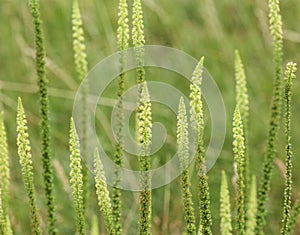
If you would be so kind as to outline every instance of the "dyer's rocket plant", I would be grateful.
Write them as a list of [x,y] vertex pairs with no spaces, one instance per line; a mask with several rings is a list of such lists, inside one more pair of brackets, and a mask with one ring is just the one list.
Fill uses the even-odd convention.
[[109,235],[113,235],[116,234],[115,231],[113,217],[112,207],[108,189],[106,182],[106,179],[102,163],[99,155],[98,150],[96,150],[94,156],[95,181],[96,191],[97,196],[98,200],[98,203],[100,210],[104,217],[104,220],[107,231]]
[[83,202],[84,198],[83,193],[84,195],[83,188],[83,180],[82,167],[80,155],[80,149],[78,137],[73,119],[71,117],[70,128],[70,138],[69,142],[70,156],[70,184],[72,191],[75,209],[76,215],[76,230],[79,235],[86,235],[86,227],[84,207]]
[[229,193],[227,179],[226,174],[223,170],[222,173],[221,183],[220,196],[220,216],[221,220],[220,225],[220,229],[221,235],[232,235],[233,233],[232,225],[231,212],[230,197]]
[[188,128],[188,124],[185,103],[182,96],[179,103],[178,111],[177,126],[177,140],[178,156],[180,160],[180,165],[182,173],[181,176],[181,184],[182,196],[184,211],[184,218],[186,225],[186,231],[188,235],[196,235],[196,230],[194,210],[193,206],[192,195],[190,191],[190,187],[189,170],[188,171],[189,163],[189,151]]
[[243,172],[242,172],[245,182],[244,194],[245,198],[245,209],[247,209],[247,197],[249,189],[248,186],[250,184],[249,169],[249,154],[247,150],[248,142],[248,128],[249,106],[249,101],[247,85],[246,77],[241,57],[238,50],[236,50],[235,53],[235,66],[236,98],[236,104],[239,109],[244,131],[245,144],[244,165]]
[[135,50],[135,54],[137,65],[136,73],[138,86],[138,107],[136,121],[137,137],[137,141],[139,145],[139,160],[141,175],[141,181],[142,191],[140,192],[139,199],[140,206],[139,211],[139,234],[144,235],[151,234],[151,202],[152,198],[151,185],[151,177],[150,173],[151,167],[150,147],[152,139],[152,123],[151,104],[147,85],[145,81],[144,56],[143,46],[145,45],[144,31],[143,14],[141,0],[134,0],[132,10],[133,11],[132,18],[132,42]]
[[273,41],[274,66],[275,66],[274,80],[273,97],[271,108],[271,115],[269,124],[268,135],[267,148],[264,161],[263,169],[263,173],[258,192],[258,200],[257,223],[255,233],[258,235],[263,235],[263,228],[265,224],[266,210],[266,203],[268,198],[268,194],[270,190],[270,186],[273,167],[273,161],[275,157],[276,151],[276,143],[280,122],[281,115],[282,95],[282,72],[283,40],[282,21],[281,17],[280,12],[279,0],[269,0],[269,25]]
[[194,71],[192,77],[192,81],[190,87],[190,114],[191,123],[194,133],[195,142],[196,148],[196,167],[198,174],[199,200],[199,213],[200,223],[198,233],[207,235],[212,234],[211,229],[212,223],[210,207],[210,198],[208,181],[208,177],[206,173],[205,160],[204,155],[205,153],[203,136],[204,130],[204,114],[203,109],[202,94],[201,89],[203,69],[204,57],[202,57],[199,62]]
[[49,110],[48,89],[48,80],[46,76],[45,59],[45,52],[42,25],[40,14],[40,7],[39,0],[29,0],[29,5],[30,7],[34,25],[35,38],[36,54],[36,69],[38,82],[39,92],[40,109],[41,121],[40,125],[41,137],[41,151],[43,167],[43,172],[45,195],[46,197],[47,213],[48,231],[50,235],[56,234],[56,227],[55,222],[56,222],[54,198],[53,185],[53,171],[51,163],[50,138]]
[[[134,0],[133,2],[132,29],[132,41],[134,47],[135,47],[137,66],[138,64],[137,71],[137,83],[139,84],[145,81],[145,75],[144,62],[143,58],[144,54],[143,47],[145,44],[144,30],[143,15],[141,0]],[[139,86],[139,94],[141,94],[141,86]]]
[[[81,123],[79,131],[81,135],[81,153],[83,157],[87,158],[88,150],[88,132],[87,134],[88,126],[88,112],[87,108],[88,104],[88,82],[85,78],[87,74],[88,70],[88,64],[87,59],[85,42],[83,29],[83,25],[80,11],[79,7],[78,0],[73,0],[72,18],[73,46],[74,57],[75,69],[77,73],[78,80],[82,82],[81,105],[81,112],[82,114],[81,119]],[[83,201],[84,213],[87,205],[88,191],[89,184],[88,183],[88,173],[84,164],[82,169],[83,177],[83,188],[84,192],[83,197]]]
[[287,65],[285,73],[285,92],[284,96],[285,100],[285,125],[286,147],[286,158],[285,162],[286,170],[286,175],[284,195],[283,215],[282,222],[281,235],[287,235],[291,233],[292,228],[288,227],[288,221],[290,216],[292,196],[292,162],[293,154],[291,140],[291,96],[292,80],[296,77],[295,74],[297,68],[295,63],[290,62]]
[[4,123],[4,113],[0,111],[0,180],[1,178],[0,185],[0,199],[1,203],[0,208],[0,234],[12,234],[12,232],[8,213],[9,193],[10,169],[9,171],[9,159],[8,152],[7,137],[5,128]]
[[239,106],[237,106],[234,112],[233,123],[233,146],[234,160],[237,166],[237,181],[236,200],[235,204],[236,208],[236,216],[235,227],[236,233],[240,235],[245,233],[245,180],[244,176],[245,160],[245,146],[244,129],[242,121],[242,118],[240,113]]
[[251,184],[250,188],[249,197],[247,208],[246,218],[247,218],[246,222],[246,226],[245,235],[250,235],[255,234],[256,219],[257,205],[257,200],[256,177],[254,176],[252,176]]
[[117,94],[118,100],[116,108],[117,108],[117,122],[116,143],[115,148],[114,161],[116,165],[115,173],[114,186],[112,192],[112,201],[113,211],[112,209],[113,217],[113,222],[115,229],[117,235],[122,235],[121,217],[122,213],[121,196],[121,192],[118,186],[120,179],[120,173],[119,167],[122,167],[123,163],[122,156],[123,158],[124,126],[124,112],[123,97],[125,86],[125,74],[123,71],[126,62],[124,56],[124,50],[128,49],[129,43],[128,6],[126,0],[119,0],[118,13],[117,44],[120,58],[119,61],[120,74],[118,78],[118,90]]
[[21,167],[22,174],[26,192],[29,201],[30,215],[32,231],[32,234],[39,235],[43,233],[40,226],[40,221],[36,204],[36,200],[34,186],[33,166],[32,159],[31,150],[28,132],[27,122],[23,106],[20,98],[18,99],[17,116],[17,145],[19,160]]
[[151,213],[152,215],[151,207],[152,203],[151,202],[152,198],[151,191],[151,177],[150,173],[151,167],[151,161],[150,150],[152,139],[152,122],[151,105],[150,98],[146,82],[141,84],[142,89],[141,97],[138,106],[137,114],[136,118],[137,126],[137,138],[139,146],[139,152],[140,176],[140,182],[142,190],[140,193],[139,198],[140,207],[139,210],[139,234],[144,235],[151,234]]

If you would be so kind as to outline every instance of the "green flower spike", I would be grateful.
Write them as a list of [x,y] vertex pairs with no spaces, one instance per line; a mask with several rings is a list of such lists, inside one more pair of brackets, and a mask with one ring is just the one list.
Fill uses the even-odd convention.
[[236,106],[233,119],[233,139],[234,137],[233,146],[234,160],[237,165],[237,171],[238,175],[237,184],[236,207],[236,221],[235,226],[237,234],[242,235],[245,231],[245,181],[244,177],[245,159],[245,143],[244,130],[242,120],[238,106]]
[[47,211],[48,233],[51,235],[56,235],[56,225],[55,208],[53,188],[53,171],[51,163],[51,157],[50,144],[51,140],[50,136],[49,113],[48,86],[48,81],[46,76],[45,59],[45,53],[43,33],[42,27],[42,23],[40,17],[40,0],[29,0],[29,4],[33,20],[35,33],[36,57],[36,67],[38,82],[39,92],[40,108],[41,122],[40,126],[41,136],[41,152],[42,157],[43,169],[44,186],[46,199]]
[[247,84],[244,68],[244,67],[239,53],[237,49],[235,52],[235,70],[236,92],[236,103],[239,108],[242,121],[244,129],[245,145],[245,165],[243,175],[244,175],[245,183],[245,188],[244,192],[245,198],[245,206],[246,204],[245,210],[247,210],[247,203],[248,199],[247,195],[249,190],[248,185],[250,185],[249,168],[249,156],[247,151],[248,141],[248,127],[249,105],[249,99],[248,95]]
[[0,112],[0,180],[1,178],[0,185],[0,191],[1,195],[0,198],[1,202],[2,212],[0,216],[0,234],[12,234],[12,232],[9,218],[8,213],[9,188],[10,175],[8,149],[6,132],[4,124],[4,116],[3,112]]
[[292,90],[291,92],[292,85],[292,81],[296,76],[295,74],[297,70],[296,64],[292,62],[287,64],[285,74],[285,103],[286,108],[285,117],[285,124],[286,146],[286,163],[285,161],[286,169],[286,179],[284,193],[284,198],[283,217],[282,222],[281,235],[286,235],[291,234],[290,228],[288,226],[288,222],[290,215],[291,208],[292,192],[292,160],[293,156],[291,138],[291,104]]
[[[118,186],[120,182],[120,172],[119,168],[124,164],[122,159],[123,155],[124,141],[124,118],[123,95],[125,87],[125,73],[121,73],[118,78],[118,90],[117,94],[118,98],[118,102],[116,107],[117,111],[117,124],[116,141],[114,157],[114,161],[117,166],[115,170],[115,177],[114,186],[112,192],[113,219],[114,219],[113,223],[115,228],[116,235],[122,235],[121,217],[122,213],[121,192]],[[128,14],[128,6],[126,0],[119,0],[119,4],[117,37],[117,42],[120,58],[120,71],[123,71],[126,62],[124,58],[124,50],[128,49],[129,43],[129,37]]]
[[251,235],[255,234],[256,219],[257,205],[257,199],[256,182],[256,178],[257,177],[253,176],[252,179],[249,198],[247,209],[248,208],[247,212],[247,216],[246,227],[245,235]]
[[84,235],[86,234],[86,230],[85,215],[83,204],[83,178],[81,160],[80,155],[80,151],[79,142],[74,123],[73,118],[71,118],[70,129],[70,139],[69,143],[70,153],[70,183],[72,191],[74,203],[76,214],[76,221],[77,233],[80,235]]
[[190,183],[188,165],[189,167],[189,155],[188,126],[186,110],[183,98],[181,97],[179,104],[177,122],[177,138],[178,154],[180,161],[180,166],[182,171],[181,180],[181,186],[182,194],[184,209],[184,217],[186,225],[186,231],[188,235],[196,235],[195,217],[194,212],[192,197],[190,190]]
[[31,149],[30,145],[26,118],[24,110],[22,104],[20,97],[18,100],[17,115],[17,142],[18,154],[22,172],[23,180],[25,188],[29,201],[30,214],[32,231],[33,234],[38,235],[42,234],[40,226],[40,221],[39,221],[35,195],[34,185],[33,166],[32,162]]
[[220,193],[220,218],[221,216],[220,229],[221,235],[232,235],[232,225],[231,216],[230,201],[230,197],[228,187],[227,179],[226,175],[224,171],[222,171],[222,177]]
[[[133,45],[135,48],[136,55],[136,59],[138,63],[137,74],[137,80],[138,84],[139,84],[145,81],[145,77],[144,62],[143,58],[144,54],[143,47],[145,44],[144,31],[143,14],[142,9],[141,0],[134,0],[133,3],[132,27],[132,37]],[[139,94],[141,94],[141,86],[139,86]]]
[[194,132],[196,147],[197,145],[196,158],[198,175],[199,193],[199,203],[200,225],[198,230],[198,234],[203,234],[208,235],[212,234],[211,229],[212,223],[210,207],[210,196],[209,191],[208,178],[206,174],[204,153],[205,154],[203,135],[204,129],[204,123],[203,104],[201,96],[201,91],[202,77],[203,69],[204,57],[202,57],[199,62],[193,74],[192,78],[192,82],[190,86],[190,104],[191,124]]
[[99,155],[98,150],[96,150],[94,156],[95,181],[96,188],[96,192],[98,199],[98,204],[100,208],[100,211],[103,213],[105,225],[107,230],[108,234],[113,235],[115,234],[113,223],[113,218],[112,207],[106,182],[106,178],[104,172],[103,166]]
[[271,109],[271,114],[268,133],[267,149],[264,161],[263,168],[263,174],[258,192],[258,200],[257,223],[255,233],[257,235],[263,235],[263,228],[266,222],[265,220],[266,214],[266,204],[270,187],[273,168],[273,161],[275,157],[276,151],[276,143],[280,122],[281,115],[282,95],[282,74],[283,38],[282,21],[280,13],[279,0],[269,0],[269,25],[271,33],[273,40],[273,49],[275,69],[275,76],[273,92],[273,97]]
[[[80,11],[78,3],[78,0],[73,0],[72,20],[73,42],[73,46],[75,67],[77,74],[78,80],[82,82],[82,93],[81,102],[82,106],[81,108],[83,114],[80,121],[81,121],[82,125],[80,125],[82,128],[78,130],[82,137],[81,142],[81,150],[82,156],[87,157],[88,141],[88,132],[87,134],[88,126],[88,113],[87,109],[88,105],[88,81],[84,79],[88,72],[88,64],[87,59],[85,42],[83,29],[83,25]],[[86,210],[88,198],[88,187],[89,189],[88,171],[84,165],[82,170],[83,176],[83,188],[84,192],[83,197],[84,195],[83,202],[84,211],[86,214]]]
[[151,235],[151,213],[152,215],[151,206],[152,195],[151,190],[151,177],[150,172],[151,168],[151,164],[150,147],[152,139],[152,123],[151,104],[146,82],[141,84],[142,88],[141,98],[140,99],[137,112],[137,139],[140,147],[139,160],[141,175],[141,184],[143,191],[140,192],[139,199],[140,204],[139,213],[139,235]]

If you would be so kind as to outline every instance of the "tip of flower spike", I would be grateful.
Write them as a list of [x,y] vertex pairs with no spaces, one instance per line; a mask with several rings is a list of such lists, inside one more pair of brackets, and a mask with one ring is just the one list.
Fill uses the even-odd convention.
[[199,61],[199,64],[203,66],[205,57],[203,56],[202,56]]
[[70,119],[70,128],[74,130],[76,129],[75,126],[74,120],[72,116]]
[[297,64],[293,62],[288,62],[286,66],[287,70],[286,68],[285,76],[285,80],[289,80],[289,79],[291,80],[297,77],[296,76],[295,74],[297,70]]
[[202,76],[203,68],[204,60],[204,56],[202,56],[199,61],[194,71],[193,70],[192,80],[192,84],[193,82],[196,86],[200,86],[202,82]]
[[19,111],[23,110],[23,108],[22,101],[20,97],[18,97],[18,102],[17,106]]
[[240,58],[240,54],[238,49],[235,49],[235,56],[237,59]]
[[73,0],[73,8],[76,9],[78,8],[78,0]]
[[186,109],[184,99],[181,95],[179,103],[179,111],[183,111],[184,115],[186,111],[185,112]]
[[148,83],[144,82],[140,85],[142,86],[142,90],[141,95],[143,103],[144,102],[148,102],[150,101],[150,97],[148,89],[147,84]]

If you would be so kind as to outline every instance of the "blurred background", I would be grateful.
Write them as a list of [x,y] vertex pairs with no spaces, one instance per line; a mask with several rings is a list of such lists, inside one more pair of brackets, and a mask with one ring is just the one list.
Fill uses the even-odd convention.
[[[234,49],[239,50],[244,63],[250,97],[249,150],[251,172],[256,175],[259,182],[266,143],[273,79],[272,45],[268,27],[268,9],[266,0],[223,1],[209,0],[143,0],[146,43],[168,46],[182,50],[196,58],[205,57],[205,66],[217,83],[223,96],[227,113],[227,134],[223,150],[215,165],[208,174],[210,186],[214,235],[219,233],[219,191],[221,170],[226,170],[230,180],[233,175],[232,132],[232,116],[235,105],[234,58]],[[16,0],[1,0],[0,15],[0,98],[1,110],[5,110],[5,120],[8,133],[11,168],[11,189],[10,214],[15,234],[30,234],[29,212],[16,151],[16,102],[19,95],[22,99],[29,122],[29,131],[34,159],[36,188],[38,195],[38,204],[44,227],[46,216],[41,169],[39,133],[39,113],[34,56],[34,35],[30,12],[26,1]],[[47,70],[51,110],[52,146],[59,234],[75,234],[75,220],[68,178],[69,168],[68,131],[74,96],[80,83],[76,78],[73,60],[71,22],[72,1],[41,0],[41,12],[47,56]],[[79,1],[83,19],[89,65],[90,69],[102,59],[116,51],[117,8],[118,0],[90,0]],[[181,196],[178,178],[170,184],[153,191],[153,234],[181,234],[184,228]],[[275,165],[269,202],[266,234],[280,231],[284,182],[284,127],[282,122]],[[282,0],[281,7],[284,25],[284,64],[289,61],[300,62],[300,4],[298,0]],[[155,167],[164,164],[176,150],[176,118],[174,114],[158,104],[153,104],[153,120],[162,122],[168,130],[168,138],[163,148],[153,158]],[[110,125],[110,118],[112,107],[112,100],[116,98],[117,82],[113,81],[104,94],[105,99],[98,108],[99,121],[97,128],[101,142],[105,147],[108,154],[113,155],[113,138]],[[292,141],[294,145],[294,179],[293,200],[299,196],[300,188],[299,162],[300,146],[296,143],[300,138],[300,134],[297,130],[300,122],[300,116],[297,111],[300,107],[300,84],[298,80],[300,72],[293,88]],[[124,234],[137,234],[138,194],[123,191],[124,211]],[[166,71],[147,69],[147,80],[159,80],[163,76],[169,78],[171,84],[188,92],[188,84],[182,83],[178,75]],[[99,218],[99,234],[105,234],[103,220],[96,205],[94,190],[90,190],[90,203],[88,213],[90,225],[94,214]],[[191,172],[195,205],[196,209],[197,183],[196,172]],[[134,73],[129,73],[127,88],[134,84]],[[209,139],[209,116],[207,118],[206,143]],[[127,154],[130,164],[134,167],[134,158]],[[234,186],[230,184],[231,195],[234,199]],[[134,129],[134,114],[131,125]],[[132,0],[127,1],[131,9]],[[300,233],[299,225],[296,235]]]

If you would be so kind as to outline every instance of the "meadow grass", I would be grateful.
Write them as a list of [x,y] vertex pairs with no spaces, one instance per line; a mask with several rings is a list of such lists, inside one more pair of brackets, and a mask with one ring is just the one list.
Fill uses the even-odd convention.
[[[234,49],[238,47],[243,58],[248,80],[250,110],[247,137],[247,156],[251,157],[249,169],[260,178],[264,178],[260,171],[262,159],[258,157],[264,153],[268,107],[272,92],[272,66],[270,37],[267,24],[267,6],[262,2],[246,1],[242,4],[229,1],[220,2],[214,1],[197,2],[187,1],[179,7],[177,1],[165,1],[160,3],[145,1],[143,9],[145,29],[148,43],[160,43],[182,49],[197,57],[201,54],[206,56],[207,60],[205,66],[211,71],[222,90],[225,102],[228,106],[228,112],[233,113],[234,82],[233,75]],[[67,136],[72,104],[72,92],[67,95],[66,91],[72,91],[76,89],[75,71],[72,58],[71,7],[67,2],[48,3],[54,6],[52,10],[47,9],[47,1],[41,5],[41,16],[44,22],[43,26],[45,33],[44,39],[47,50],[46,64],[50,88],[59,88],[61,92],[49,89],[51,107],[52,145],[52,154],[58,162],[54,176],[57,198],[69,197],[71,193],[68,189],[69,183],[64,180],[68,173],[67,169],[68,161]],[[0,22],[3,33],[0,37],[7,43],[7,47],[1,48],[0,54],[7,59],[2,62],[3,70],[0,75],[1,83],[1,103],[6,112],[4,117],[6,124],[10,156],[16,155],[15,144],[15,121],[16,99],[20,94],[27,93],[23,99],[30,122],[31,139],[33,156],[39,156],[40,135],[35,123],[39,123],[39,115],[36,106],[37,90],[33,60],[34,56],[31,20],[27,5],[20,1],[10,3],[5,1],[0,10],[2,19],[8,19],[8,23]],[[115,50],[115,33],[117,26],[117,4],[103,1],[92,1],[81,5],[86,36],[87,52],[92,65]],[[258,185],[270,185],[272,189],[267,198],[274,203],[268,206],[269,213],[265,219],[265,207],[259,207],[259,225],[257,229],[261,234],[264,219],[270,221],[264,230],[266,234],[280,230],[280,215],[283,209],[277,204],[284,204],[286,209],[294,197],[286,186],[286,198],[283,197],[284,180],[280,175],[279,167],[274,169],[274,178],[269,177],[269,169],[272,156],[265,165],[268,180]],[[12,223],[14,233],[30,234],[30,227],[28,221],[28,212],[23,205],[28,199],[21,197],[19,168],[14,157],[10,158],[11,164],[10,196],[9,211],[12,221],[22,221],[18,225]],[[297,33],[292,34],[286,29],[296,29],[300,8],[296,1],[281,3],[283,19],[289,28],[283,28],[288,32],[284,35],[286,39],[285,56],[298,62],[297,52],[299,47]],[[220,183],[220,177],[213,173],[225,168],[228,175],[232,175],[232,138],[228,136],[221,156],[209,178],[211,196],[210,201],[215,202],[220,197],[216,193]],[[180,234],[184,230],[182,203],[180,194],[176,193],[177,185],[172,183],[170,189],[173,200],[168,202],[170,211],[169,225],[164,229],[165,233]],[[58,230],[62,233],[74,233],[74,213],[70,212],[73,206],[71,201],[64,203],[55,201],[58,220],[64,219],[64,224],[57,223]],[[156,201],[164,199],[165,188],[154,190],[152,217],[152,230],[155,235],[165,227],[160,219],[163,212]],[[298,200],[288,216],[283,215],[285,227],[295,225],[300,202]],[[213,235],[219,231],[219,203],[211,203],[211,212],[214,222],[212,227]],[[285,156],[285,139],[279,131],[277,146],[281,146],[276,156]],[[137,232],[137,213],[133,213],[132,218],[128,221],[130,234]],[[277,67],[282,66],[279,47],[274,50],[280,54],[275,57],[276,77],[279,78],[280,71]],[[291,127],[291,134],[298,138],[296,123],[300,121],[295,114]],[[197,196],[195,180],[191,177],[191,193]],[[124,192],[123,200],[130,200],[137,195]],[[134,210],[134,206],[126,206],[122,209],[126,214]],[[248,210],[245,216],[251,219],[256,212]],[[103,120],[99,130],[105,130],[105,114],[102,114]],[[298,94],[295,93],[294,110],[298,108]],[[36,177],[37,190],[41,191],[40,177]],[[255,197],[249,195],[248,204],[255,204]],[[296,189],[299,181],[298,176],[294,174],[294,184]],[[105,227],[100,221],[100,232],[105,234]],[[264,196],[259,196],[260,204],[264,204],[266,199]],[[255,196],[255,185],[248,189]],[[40,159],[34,158],[33,164],[38,166]],[[293,148],[294,153],[299,152],[299,148],[296,144]],[[258,195],[264,195],[264,189],[260,188]],[[102,50],[99,54],[94,54],[95,48]],[[39,176],[40,172],[34,167],[34,174]],[[199,203],[194,195],[195,209]],[[196,225],[201,216],[196,213]],[[45,215],[46,209],[41,207],[41,213]],[[39,206],[45,200],[37,199]],[[295,161],[294,168],[299,167],[299,163]],[[253,226],[246,224],[246,231]],[[15,58],[20,58],[20,63],[16,63]],[[44,220],[41,227],[46,230]],[[153,118],[159,116],[153,111]],[[144,70],[137,71],[143,76]],[[164,152],[172,151],[173,146]],[[37,224],[34,231],[39,231]],[[174,84],[181,85],[175,80]],[[228,185],[231,190],[233,185]],[[135,83],[129,80],[129,84]],[[113,149],[107,151],[113,153]],[[296,81],[295,90],[298,86]],[[10,14],[16,12],[21,14]],[[227,14],[232,12],[237,14]]]

